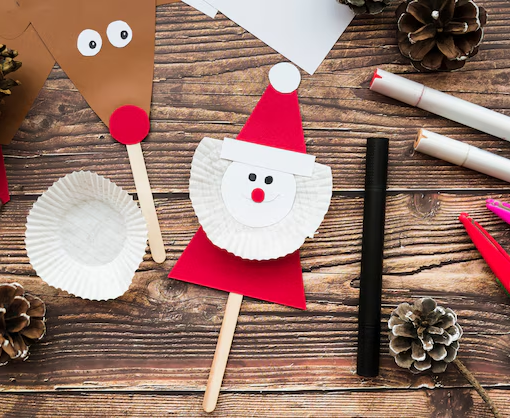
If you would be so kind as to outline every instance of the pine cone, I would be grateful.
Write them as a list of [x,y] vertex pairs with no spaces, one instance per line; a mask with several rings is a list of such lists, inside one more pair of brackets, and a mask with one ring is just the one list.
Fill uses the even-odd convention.
[[5,45],[0,44],[0,104],[3,104],[3,97],[11,95],[11,88],[20,85],[20,82],[10,78],[5,78],[5,76],[17,70],[21,67],[22,63],[13,59],[18,56],[18,51],[8,49]]
[[45,334],[46,330],[45,323],[45,305],[43,301],[36,297],[25,293],[23,287],[17,283],[10,284],[0,284],[0,345],[1,349],[0,360],[0,366],[5,365],[12,359],[27,360],[29,353],[29,346],[34,342],[41,339]]
[[413,66],[420,71],[445,71],[458,70],[465,65],[466,60],[477,54],[479,46],[483,38],[483,28],[487,21],[487,14],[484,8],[475,4],[472,0],[408,0],[399,5],[396,11],[398,22],[398,43],[401,53],[412,60]]
[[390,330],[390,354],[395,357],[396,364],[401,367],[410,369],[414,374],[430,369],[435,373],[441,373],[445,371],[449,362],[455,360],[459,346],[458,341],[462,335],[462,329],[457,323],[457,316],[451,309],[440,307],[432,298],[424,298],[415,302],[412,306],[407,303],[400,304],[393,312],[388,322]]
[[389,4],[391,0],[338,0],[340,3],[348,5],[352,9],[356,15],[361,14],[377,14],[383,11],[384,8]]

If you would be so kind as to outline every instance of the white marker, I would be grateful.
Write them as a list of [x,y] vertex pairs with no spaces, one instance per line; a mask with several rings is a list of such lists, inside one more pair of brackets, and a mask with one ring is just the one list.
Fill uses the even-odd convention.
[[510,117],[504,115],[472,103],[427,87],[421,84],[377,68],[369,88],[374,91],[416,107],[423,109],[438,115],[505,140],[510,141]]
[[470,145],[424,129],[420,129],[418,136],[414,144],[414,149],[420,152],[446,161],[461,166],[495,177],[505,181],[510,182],[510,160],[500,156]]

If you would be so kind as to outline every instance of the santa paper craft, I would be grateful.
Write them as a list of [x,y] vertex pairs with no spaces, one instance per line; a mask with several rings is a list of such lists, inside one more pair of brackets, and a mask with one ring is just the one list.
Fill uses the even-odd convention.
[[307,155],[296,89],[300,82],[299,70],[291,64],[281,63],[272,68],[269,75],[270,83],[237,139],[219,140],[205,137],[197,148],[191,165],[190,197],[201,227],[169,274],[171,278],[230,292],[224,319],[204,401],[204,409],[210,413],[215,407],[243,295],[302,309],[306,308],[299,249],[307,237],[313,237],[328,210],[332,194],[332,176],[330,167],[315,162],[315,157]]

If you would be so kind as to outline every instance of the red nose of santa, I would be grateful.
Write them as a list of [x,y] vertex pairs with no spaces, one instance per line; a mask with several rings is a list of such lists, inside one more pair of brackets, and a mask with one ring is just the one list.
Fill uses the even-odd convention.
[[109,126],[112,137],[120,143],[127,145],[137,144],[147,137],[150,129],[150,122],[147,113],[142,109],[133,105],[125,105],[115,110],[111,116]]
[[253,190],[251,195],[252,199],[255,203],[261,203],[264,201],[265,197],[265,193],[262,189],[258,188],[257,188]]

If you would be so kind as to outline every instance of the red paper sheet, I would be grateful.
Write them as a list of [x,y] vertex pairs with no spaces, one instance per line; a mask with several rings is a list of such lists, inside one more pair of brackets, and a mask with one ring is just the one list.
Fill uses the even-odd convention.
[[8,184],[5,167],[3,157],[2,148],[0,145],[0,200],[2,204],[3,204],[7,203],[10,199],[8,188]]
[[306,305],[299,251],[282,258],[274,260],[261,261],[245,260],[215,246],[210,242],[202,228],[200,228],[168,276],[175,279],[263,300],[301,309],[306,309]]

